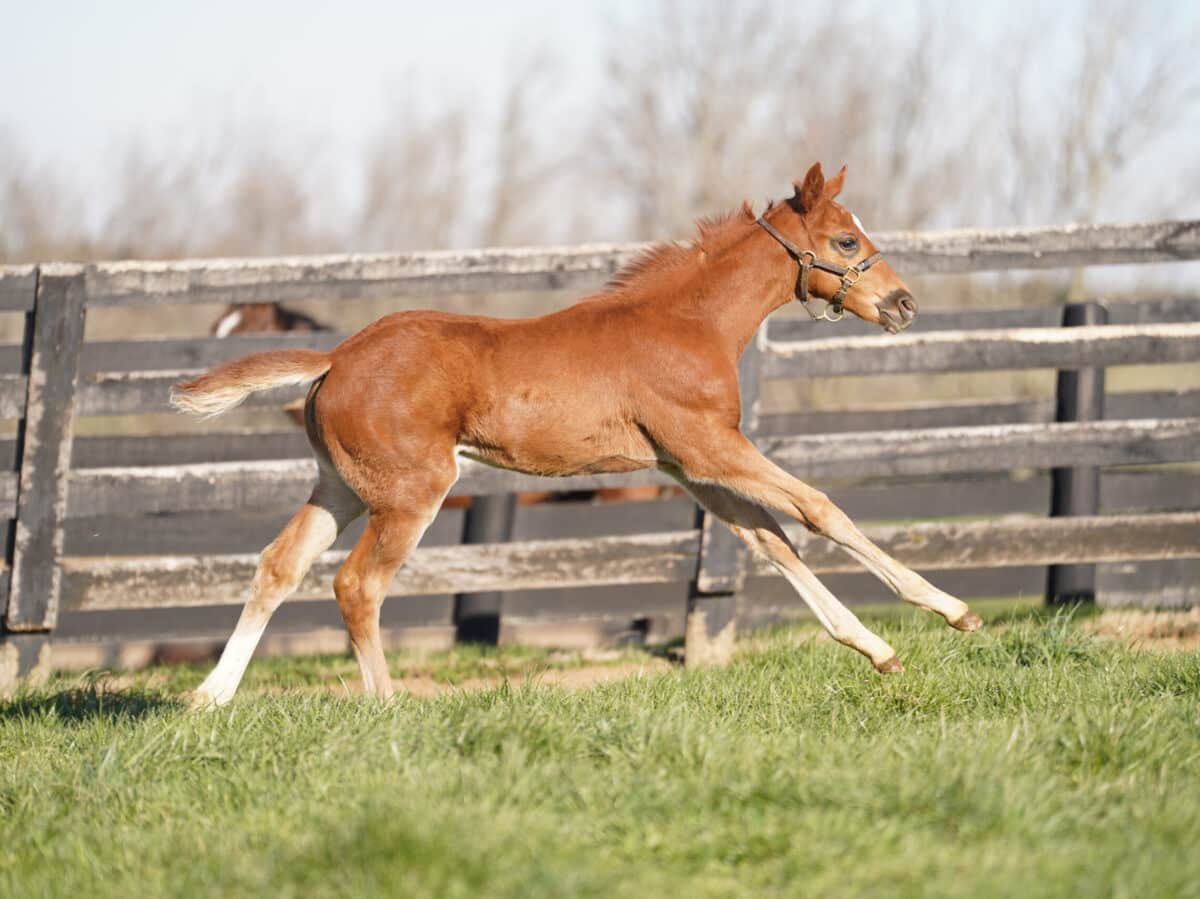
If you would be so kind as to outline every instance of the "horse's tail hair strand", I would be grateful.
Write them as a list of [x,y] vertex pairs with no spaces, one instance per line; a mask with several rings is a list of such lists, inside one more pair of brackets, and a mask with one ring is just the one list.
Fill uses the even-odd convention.
[[257,353],[221,364],[192,380],[174,385],[171,389],[170,400],[172,406],[178,411],[207,418],[221,414],[238,405],[251,393],[283,386],[310,383],[330,370],[332,363],[329,353],[308,349],[292,349]]

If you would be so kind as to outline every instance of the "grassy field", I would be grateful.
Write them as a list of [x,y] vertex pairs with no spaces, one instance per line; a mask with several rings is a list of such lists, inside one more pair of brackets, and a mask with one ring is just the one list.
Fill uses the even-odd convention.
[[[1009,613],[977,635],[962,635],[906,613],[876,622],[909,667],[903,676],[881,679],[855,654],[819,638],[811,628],[792,628],[750,640],[734,666],[704,673],[662,669],[580,689],[546,685],[554,671],[584,663],[540,652],[470,653],[393,660],[398,672],[439,682],[472,682],[475,687],[381,704],[345,695],[338,678],[357,684],[352,665],[343,659],[255,662],[245,693],[219,713],[190,713],[175,692],[198,682],[200,670],[178,669],[103,680],[60,680],[0,704],[0,896],[308,896],[505,897],[788,896],[1200,896],[1200,651],[1153,652],[1091,635],[1084,621]],[[640,657],[628,654],[604,663],[627,671]]]

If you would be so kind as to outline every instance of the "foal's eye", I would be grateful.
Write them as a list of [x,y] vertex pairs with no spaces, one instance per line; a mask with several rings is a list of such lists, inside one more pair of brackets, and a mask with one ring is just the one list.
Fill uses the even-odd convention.
[[835,242],[839,250],[845,253],[852,253],[858,249],[859,245],[857,238],[851,235],[846,234],[838,237]]

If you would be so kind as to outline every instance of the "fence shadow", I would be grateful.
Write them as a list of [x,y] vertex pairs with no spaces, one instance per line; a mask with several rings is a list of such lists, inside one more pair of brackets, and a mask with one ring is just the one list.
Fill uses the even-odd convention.
[[53,717],[63,722],[79,724],[92,720],[133,721],[163,712],[182,709],[185,704],[179,699],[160,692],[134,689],[115,689],[99,685],[84,685],[49,692],[35,691],[24,693],[0,701],[0,721],[28,718]]

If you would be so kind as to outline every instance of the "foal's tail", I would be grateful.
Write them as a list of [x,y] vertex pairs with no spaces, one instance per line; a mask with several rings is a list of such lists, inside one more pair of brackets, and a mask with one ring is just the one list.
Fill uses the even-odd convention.
[[238,405],[251,393],[282,386],[308,383],[323,375],[331,368],[332,363],[330,353],[305,349],[292,349],[257,353],[221,364],[192,380],[174,385],[171,390],[170,401],[172,406],[179,411],[208,418],[218,415]]

